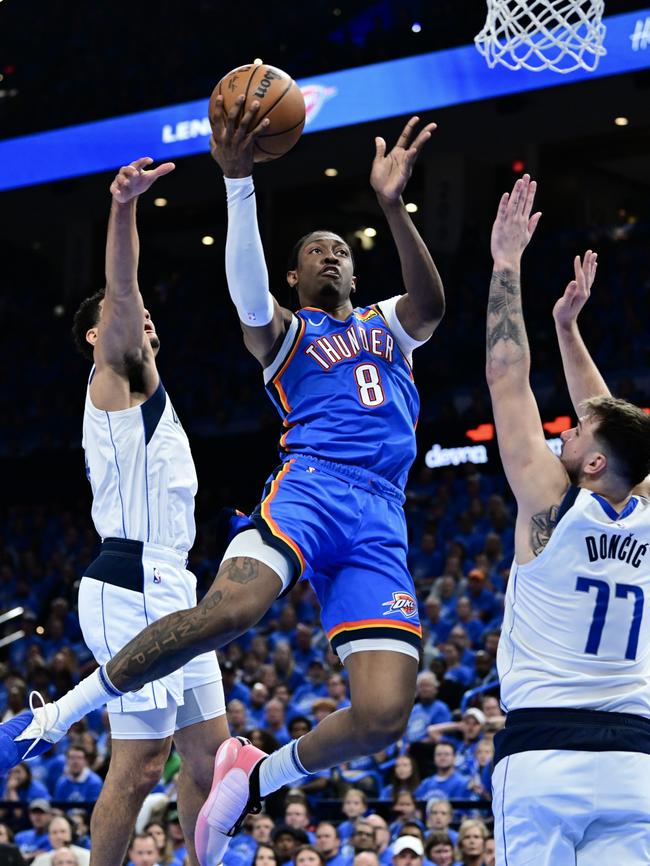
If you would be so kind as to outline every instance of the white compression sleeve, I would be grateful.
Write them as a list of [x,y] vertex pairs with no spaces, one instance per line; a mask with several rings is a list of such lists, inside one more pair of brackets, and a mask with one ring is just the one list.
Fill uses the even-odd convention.
[[273,317],[274,311],[273,299],[269,291],[269,280],[257,221],[255,196],[252,176],[242,178],[224,178],[227,193],[228,223],[225,258],[227,280],[230,294],[242,323],[255,328],[269,324]]

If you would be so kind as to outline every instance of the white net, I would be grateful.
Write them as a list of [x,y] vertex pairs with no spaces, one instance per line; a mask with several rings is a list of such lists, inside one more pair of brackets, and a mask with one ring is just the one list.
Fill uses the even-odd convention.
[[532,71],[551,69],[561,73],[568,73],[580,68],[593,72],[606,50],[603,45],[606,29],[603,23],[604,0],[487,0],[488,13],[484,28],[475,38],[476,47],[485,57],[489,67],[494,68],[498,62],[513,70],[522,68]]

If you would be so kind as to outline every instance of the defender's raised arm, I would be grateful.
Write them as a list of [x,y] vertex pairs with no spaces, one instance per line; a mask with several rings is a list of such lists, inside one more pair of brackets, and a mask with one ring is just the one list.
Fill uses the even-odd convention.
[[597,266],[597,253],[588,250],[581,261],[579,255],[574,258],[574,279],[569,282],[562,297],[557,301],[553,309],[553,313],[565,377],[575,412],[579,415],[579,408],[584,400],[598,396],[609,396],[610,392],[584,342],[579,329],[577,319],[589,296],[595,278]]
[[530,355],[522,308],[520,270],[522,254],[533,235],[541,214],[531,214],[537,185],[526,175],[517,181],[511,194],[505,193],[500,202],[492,233],[491,248],[494,264],[488,300],[486,339],[486,374],[491,396],[498,441],[503,467],[518,504],[515,550],[517,562],[523,563],[540,553],[552,530],[561,498],[568,485],[568,478],[563,466],[547,446],[537,404],[529,382]]
[[112,201],[107,234],[105,269],[106,273],[106,287],[99,321],[91,333],[96,371],[91,384],[91,393],[94,405],[98,408],[111,411],[127,408],[132,404],[134,389],[130,378],[139,380],[136,390],[146,399],[158,385],[153,353],[154,331],[140,293],[137,278],[139,243],[136,221],[136,205],[139,195],[148,190],[158,178],[174,170],[174,164],[168,162],[150,170],[145,169],[154,161],[146,156],[120,169],[111,186]]

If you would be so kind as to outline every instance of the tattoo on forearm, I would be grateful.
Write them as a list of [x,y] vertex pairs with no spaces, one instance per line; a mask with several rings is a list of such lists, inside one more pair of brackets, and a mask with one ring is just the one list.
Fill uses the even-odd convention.
[[259,561],[249,557],[236,557],[226,561],[221,567],[215,583],[201,603],[194,608],[173,613],[151,624],[119,651],[107,665],[108,676],[116,687],[122,691],[132,691],[141,688],[144,684],[173,672],[202,651],[216,648],[236,636],[233,632],[234,624],[218,609],[224,599],[224,592],[229,599],[228,583],[246,585],[260,578],[265,580],[264,567]]
[[530,526],[530,542],[533,553],[537,556],[543,551],[557,525],[558,519],[559,505],[554,505],[550,509],[538,513],[532,516]]
[[204,649],[208,649],[214,632],[213,614],[223,599],[222,591],[215,590],[194,608],[173,613],[151,624],[127,644],[107,665],[107,673],[113,684],[122,691],[131,691],[139,689],[146,683],[171,673]]
[[498,360],[494,355],[495,349],[499,347],[498,359],[501,363],[512,364],[524,358],[528,351],[528,347],[521,301],[521,289],[519,277],[511,271],[495,271],[492,276],[489,293],[487,323],[487,344],[488,360]]

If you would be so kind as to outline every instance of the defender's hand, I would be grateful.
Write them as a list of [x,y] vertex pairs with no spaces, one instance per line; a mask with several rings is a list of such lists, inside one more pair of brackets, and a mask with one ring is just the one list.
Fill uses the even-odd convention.
[[386,155],[386,141],[380,137],[375,138],[376,154],[373,161],[370,177],[370,183],[382,205],[393,205],[399,202],[404,189],[411,175],[414,164],[423,146],[437,127],[436,123],[429,123],[420,132],[412,143],[410,143],[420,118],[414,115],[408,122],[404,128],[394,148]]
[[223,105],[223,95],[216,97],[214,116],[210,118],[213,134],[210,144],[211,153],[226,177],[247,177],[252,174],[254,162],[254,149],[255,139],[271,122],[266,118],[256,124],[255,117],[260,106],[259,100],[253,101],[248,109],[244,111],[245,96],[242,93],[224,118]]
[[110,187],[111,194],[117,202],[124,204],[148,190],[155,181],[160,177],[168,174],[175,169],[174,163],[166,162],[154,169],[146,171],[145,167],[153,163],[153,158],[145,157],[132,162],[130,165],[121,167]]
[[530,180],[530,175],[526,174],[516,181],[511,194],[505,192],[499,204],[497,216],[492,230],[491,243],[491,250],[495,265],[495,269],[500,270],[519,266],[521,255],[531,239],[541,216],[541,212],[531,213],[537,186],[536,182]]
[[569,282],[562,297],[554,304],[553,315],[557,327],[569,330],[576,322],[579,314],[590,296],[590,291],[595,278],[597,266],[597,253],[588,249],[581,262],[579,255],[574,258],[574,268],[575,278]]

